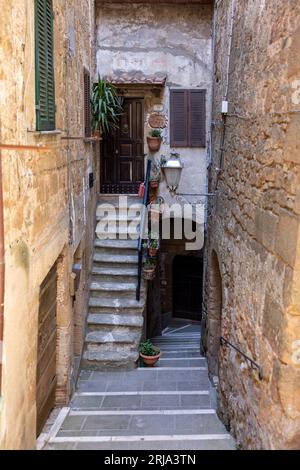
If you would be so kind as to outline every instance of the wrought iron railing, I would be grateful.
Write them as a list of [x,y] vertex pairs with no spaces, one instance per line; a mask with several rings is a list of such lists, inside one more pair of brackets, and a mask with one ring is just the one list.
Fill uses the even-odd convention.
[[141,218],[140,235],[138,242],[138,280],[136,292],[136,300],[139,301],[140,299],[141,286],[142,272],[143,255],[144,245],[144,231],[146,220],[147,211],[147,207],[149,202],[149,191],[150,177],[152,161],[148,159],[147,164],[146,176],[144,186],[143,209]]
[[250,363],[251,368],[258,371],[258,375],[260,380],[263,380],[263,371],[261,366],[235,346],[230,342],[223,337],[221,337],[220,340],[221,345],[224,346],[230,347],[240,354],[248,363]]

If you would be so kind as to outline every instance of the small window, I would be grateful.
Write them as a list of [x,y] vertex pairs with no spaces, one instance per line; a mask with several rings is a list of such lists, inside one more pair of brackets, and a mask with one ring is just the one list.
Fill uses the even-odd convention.
[[178,89],[174,90],[171,90],[170,97],[170,145],[173,147],[206,147],[206,90],[201,90],[195,89],[189,90]]
[[90,74],[88,70],[84,68],[84,125],[85,129],[84,134],[86,138],[91,137],[91,95]]
[[53,7],[52,0],[35,0],[35,39],[36,73],[36,128],[40,131],[50,131],[55,129],[55,115],[56,111],[55,100],[54,71],[53,35]]

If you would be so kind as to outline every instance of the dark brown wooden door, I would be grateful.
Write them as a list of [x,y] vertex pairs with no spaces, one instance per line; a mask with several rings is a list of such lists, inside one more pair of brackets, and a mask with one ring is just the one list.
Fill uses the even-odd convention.
[[130,193],[134,194],[138,192],[139,185],[144,179],[144,117],[143,100],[135,98],[126,98],[123,105],[124,113],[120,120],[119,128],[104,138],[101,155],[101,193],[129,194]]
[[38,325],[38,340],[37,363],[37,387],[36,391],[37,413],[37,435],[39,435],[51,411],[55,405],[56,379],[56,334],[57,330],[56,321],[57,278],[56,269],[55,265],[51,270],[43,282],[40,289]]
[[201,258],[186,256],[176,256],[173,265],[173,317],[182,318],[200,321],[201,319],[202,297],[202,275],[203,263]]

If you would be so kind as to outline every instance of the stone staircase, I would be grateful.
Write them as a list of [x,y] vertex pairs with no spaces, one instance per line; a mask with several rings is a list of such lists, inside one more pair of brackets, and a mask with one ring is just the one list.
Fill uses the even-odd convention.
[[146,301],[146,288],[142,282],[141,300],[136,302],[136,293],[138,266],[138,253],[137,249],[139,233],[141,202],[137,197],[120,197],[112,196],[101,200],[97,208],[97,219],[96,238],[94,244],[94,252],[93,263],[90,280],[90,294],[86,336],[82,361],[82,367],[89,369],[133,369],[138,358],[138,348],[142,334],[144,321],[143,317]]

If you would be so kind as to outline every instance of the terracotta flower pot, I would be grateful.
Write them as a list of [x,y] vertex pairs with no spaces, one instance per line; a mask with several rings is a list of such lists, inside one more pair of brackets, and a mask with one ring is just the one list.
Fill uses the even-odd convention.
[[160,218],[160,211],[158,210],[151,209],[149,212],[150,220],[153,222],[158,222]]
[[102,133],[99,129],[97,130],[93,130],[92,133],[92,137],[99,139],[102,137]]
[[157,180],[154,180],[150,181],[150,187],[153,189],[157,189],[159,186],[159,181]]
[[141,353],[140,352],[140,356],[143,360],[144,364],[148,367],[154,367],[154,366],[158,360],[159,360],[161,356],[161,352],[159,351],[157,355],[153,356],[147,356]]
[[156,256],[158,249],[156,248],[150,248],[149,246],[148,251],[148,253],[151,258],[156,257]]
[[155,277],[155,269],[147,269],[143,268],[143,276],[145,280],[152,281]]
[[148,146],[150,151],[154,152],[158,152],[160,149],[162,141],[162,138],[160,137],[152,137],[148,136],[147,139]]

